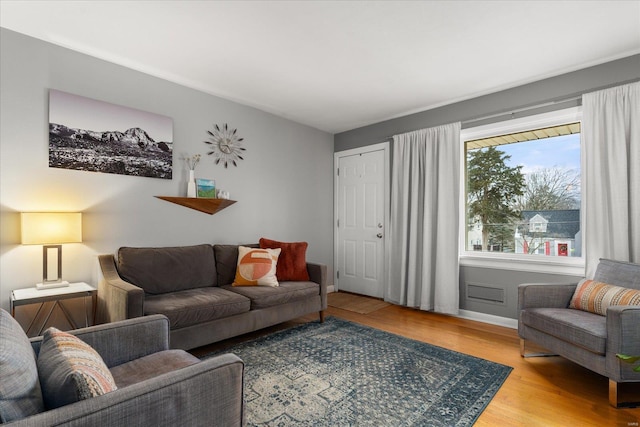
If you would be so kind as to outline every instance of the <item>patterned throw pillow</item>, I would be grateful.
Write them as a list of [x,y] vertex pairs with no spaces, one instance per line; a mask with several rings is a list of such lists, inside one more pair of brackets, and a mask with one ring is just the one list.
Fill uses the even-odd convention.
[[304,242],[282,242],[261,238],[259,242],[262,249],[271,248],[271,249],[280,248],[282,251],[278,259],[276,274],[278,281],[308,281],[310,280],[307,268],[306,257],[306,251],[309,243]]
[[51,327],[44,332],[43,339],[37,362],[44,401],[46,409],[52,409],[78,401],[102,395],[117,389],[113,376],[99,354],[91,347],[80,339],[70,334]]
[[572,308],[590,312],[605,316],[608,306],[625,305],[640,305],[640,290],[630,289],[590,280],[583,279],[578,285],[571,300],[569,307]]
[[276,275],[277,262],[281,249],[261,249],[238,246],[238,260],[235,279],[232,286],[268,286],[275,287],[279,286]]

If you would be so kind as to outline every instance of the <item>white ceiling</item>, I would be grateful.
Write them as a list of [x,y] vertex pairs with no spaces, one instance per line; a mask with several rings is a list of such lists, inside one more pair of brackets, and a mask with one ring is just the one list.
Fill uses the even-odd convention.
[[334,133],[455,102],[635,54],[640,52],[640,0],[626,1],[292,1],[20,1],[0,0],[0,26],[284,117],[329,132]]

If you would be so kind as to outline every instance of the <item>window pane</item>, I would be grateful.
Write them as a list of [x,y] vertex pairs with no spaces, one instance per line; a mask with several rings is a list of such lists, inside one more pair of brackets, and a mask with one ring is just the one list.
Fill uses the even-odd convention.
[[467,191],[466,246],[467,251],[482,251],[577,257],[581,257],[580,208],[580,145],[579,122],[565,125],[496,136],[479,140],[465,142]]

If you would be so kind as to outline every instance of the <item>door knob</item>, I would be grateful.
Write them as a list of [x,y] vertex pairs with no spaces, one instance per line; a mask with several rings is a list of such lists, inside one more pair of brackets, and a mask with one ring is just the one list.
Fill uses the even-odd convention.
[[379,228],[383,228],[383,224],[382,223],[378,223],[377,226]]
[[378,233],[376,236],[379,238],[382,238],[383,236],[383,234],[382,233]]

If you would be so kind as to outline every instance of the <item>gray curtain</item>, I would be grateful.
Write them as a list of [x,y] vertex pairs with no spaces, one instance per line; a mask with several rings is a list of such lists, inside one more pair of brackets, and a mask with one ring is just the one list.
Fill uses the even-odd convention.
[[391,174],[391,203],[389,239],[388,275],[385,292],[385,299],[392,303],[445,313],[456,314],[459,308],[459,262],[458,258],[460,201],[460,167],[461,159],[460,122],[393,136],[393,156]]
[[599,258],[603,257],[623,261],[640,263],[640,83],[634,83],[583,95],[583,120],[582,124],[583,148],[583,168],[584,186],[582,206],[584,230],[585,248],[586,277],[593,277]]

